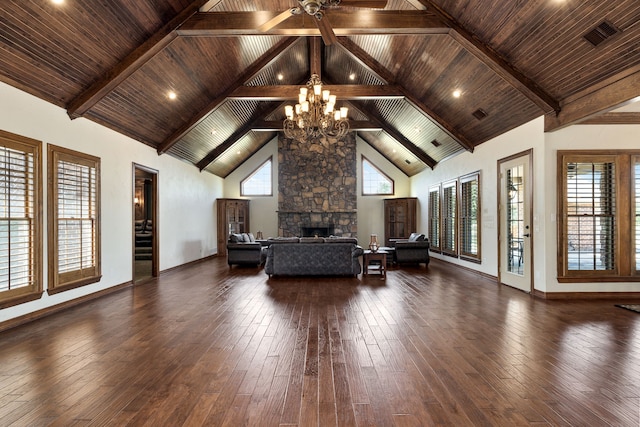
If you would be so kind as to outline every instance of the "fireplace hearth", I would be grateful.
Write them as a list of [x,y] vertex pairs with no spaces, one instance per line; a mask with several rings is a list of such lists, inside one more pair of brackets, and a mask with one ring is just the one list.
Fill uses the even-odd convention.
[[332,225],[322,225],[318,226],[302,226],[301,229],[301,233],[300,233],[302,237],[328,237],[334,234],[335,227]]

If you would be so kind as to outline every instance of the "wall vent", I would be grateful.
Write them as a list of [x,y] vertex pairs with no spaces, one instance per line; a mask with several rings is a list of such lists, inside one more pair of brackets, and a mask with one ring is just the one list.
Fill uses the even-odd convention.
[[488,113],[482,109],[477,109],[477,110],[472,113],[472,114],[476,119],[481,120],[487,117],[488,115]]
[[435,139],[431,141],[431,144],[436,147],[438,147],[442,144]]
[[594,46],[597,46],[606,40],[615,35],[619,33],[619,30],[612,24],[606,21],[604,21],[583,36],[586,40]]

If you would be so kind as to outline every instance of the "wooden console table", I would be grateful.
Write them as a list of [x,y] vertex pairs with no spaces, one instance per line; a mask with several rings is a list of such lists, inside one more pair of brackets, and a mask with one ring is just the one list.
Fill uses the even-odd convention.
[[387,252],[379,250],[377,252],[373,252],[369,250],[365,250],[363,257],[363,275],[368,275],[370,269],[373,271],[378,271],[382,278],[386,278],[386,266],[387,262],[386,255],[387,257]]

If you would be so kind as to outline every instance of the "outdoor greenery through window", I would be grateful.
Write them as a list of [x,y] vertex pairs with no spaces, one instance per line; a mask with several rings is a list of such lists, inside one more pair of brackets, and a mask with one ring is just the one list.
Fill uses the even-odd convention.
[[99,219],[100,205],[100,159],[89,155],[50,145],[49,150],[49,228],[49,292],[69,289],[99,281],[101,273],[100,250],[100,223]]
[[0,308],[39,298],[42,292],[41,255],[38,242],[42,241],[41,232],[41,219],[39,214],[42,201],[40,184],[41,178],[41,142],[5,132],[0,130]]
[[559,280],[568,281],[575,278],[581,281],[598,280],[637,280],[640,263],[640,248],[637,237],[640,233],[640,219],[639,215],[640,203],[640,153],[609,151],[591,151],[583,152],[561,151],[558,155],[558,169],[562,175],[561,187],[558,192],[559,196],[559,251],[558,272]]
[[394,195],[394,181],[390,178],[363,156],[362,159],[362,195]]
[[268,196],[272,195],[272,158],[269,158],[247,177],[241,181],[241,196]]

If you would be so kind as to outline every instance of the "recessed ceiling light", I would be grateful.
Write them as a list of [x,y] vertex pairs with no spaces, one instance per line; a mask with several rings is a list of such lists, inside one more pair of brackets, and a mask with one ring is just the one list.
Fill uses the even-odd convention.
[[217,133],[217,129],[213,128],[212,130],[211,128],[211,133],[212,135],[216,135]]
[[241,151],[237,151],[237,155],[240,155],[241,153]]
[[284,77],[282,73],[280,73],[277,75],[277,79],[280,81],[282,81]]
[[415,132],[419,133],[421,132],[421,128],[417,127],[415,127],[414,130]]
[[51,0],[53,4],[60,5],[64,3],[64,0]]
[[173,91],[169,91],[167,95],[169,99],[174,100],[177,98],[177,94]]
[[459,98],[461,96],[461,92],[460,90],[456,90],[453,92],[453,96],[456,98]]
[[354,81],[356,77],[355,73],[351,73],[349,76],[349,79],[353,81],[353,79]]

